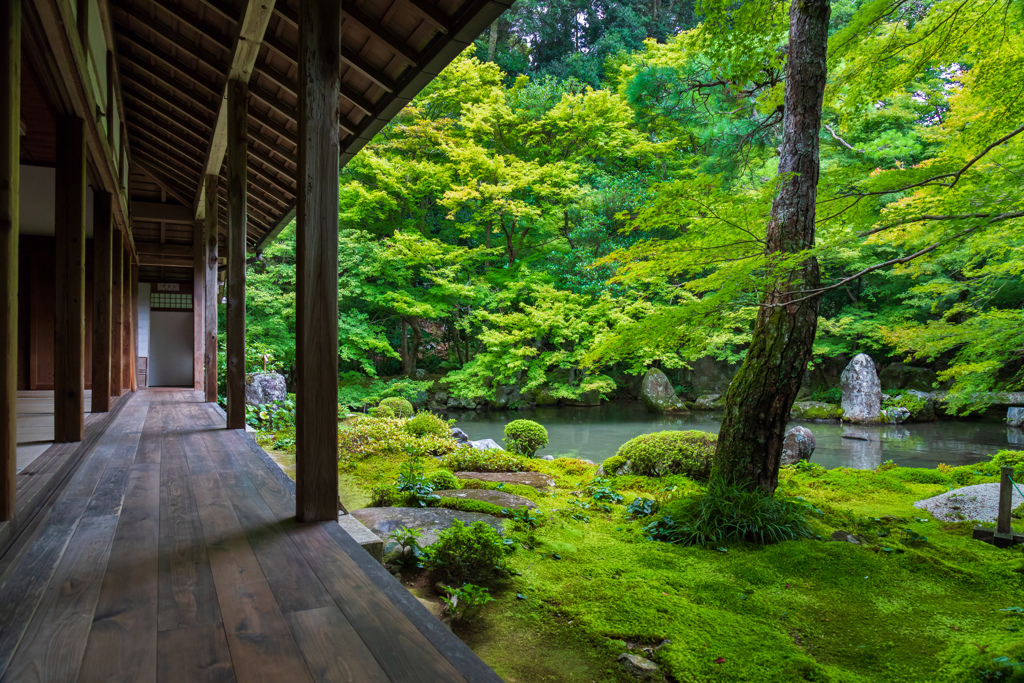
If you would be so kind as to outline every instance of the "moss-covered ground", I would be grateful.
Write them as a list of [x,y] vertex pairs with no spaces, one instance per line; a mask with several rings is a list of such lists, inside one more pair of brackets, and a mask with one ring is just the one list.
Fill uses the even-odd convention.
[[[783,468],[780,492],[804,500],[821,540],[792,541],[764,547],[741,544],[720,548],[681,547],[647,539],[643,528],[652,518],[630,520],[624,507],[635,495],[666,500],[698,491],[698,485],[682,476],[654,479],[630,476],[612,479],[625,504],[600,503],[587,496],[583,485],[594,476],[594,468],[578,460],[560,459],[552,462],[531,461],[530,465],[555,476],[558,485],[552,492],[534,495],[545,522],[533,532],[506,522],[506,534],[516,541],[509,562],[518,575],[492,591],[496,600],[457,633],[507,681],[630,681],[615,661],[620,653],[630,651],[653,658],[672,679],[679,681],[952,681],[1024,680],[1024,650],[1024,612],[1011,609],[1024,607],[1024,554],[971,540],[970,523],[942,523],[912,503],[962,485],[997,481],[992,466],[928,470],[887,467],[872,471]],[[401,458],[371,458],[347,465],[343,484],[350,496],[396,476]],[[838,528],[865,538],[863,546],[826,540]]]

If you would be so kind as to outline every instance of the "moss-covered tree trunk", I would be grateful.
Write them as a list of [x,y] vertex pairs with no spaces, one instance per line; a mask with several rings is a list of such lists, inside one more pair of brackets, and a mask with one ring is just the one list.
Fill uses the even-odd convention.
[[[820,280],[817,260],[811,257],[794,267],[768,273],[770,286],[756,320],[753,336],[743,365],[729,387],[720,435],[715,455],[713,476],[771,493],[776,489],[785,427],[811,353],[816,330],[818,298],[806,298],[806,291],[818,288]],[[797,253],[814,246],[816,191],[819,173],[819,136],[823,95],[826,82],[826,62],[830,0],[794,0],[791,6],[789,44],[784,102],[783,135],[779,167],[780,185],[772,207],[766,235],[766,251],[770,257]]]

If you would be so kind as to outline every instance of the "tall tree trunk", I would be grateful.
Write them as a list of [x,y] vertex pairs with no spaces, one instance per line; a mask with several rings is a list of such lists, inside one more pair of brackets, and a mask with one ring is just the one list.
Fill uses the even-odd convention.
[[[787,272],[769,272],[770,286],[756,320],[752,339],[743,364],[730,386],[714,461],[713,476],[771,494],[776,489],[786,423],[810,357],[816,332],[818,297],[806,299],[803,291],[818,288],[820,280],[817,261],[812,257]],[[815,238],[815,206],[819,167],[819,133],[825,81],[830,0],[801,0],[791,5],[789,47],[784,102],[784,128],[779,170],[783,180],[772,207],[767,230],[767,255],[783,257],[813,247]]]
[[496,20],[490,25],[490,30],[488,44],[488,53],[486,61],[493,63],[498,39],[499,26],[498,25],[498,20]]
[[419,316],[414,316],[409,319],[409,325],[412,331],[412,339],[410,344],[409,353],[408,368],[406,374],[411,377],[415,374],[417,367],[418,354],[422,343],[422,330],[420,325],[421,321]]

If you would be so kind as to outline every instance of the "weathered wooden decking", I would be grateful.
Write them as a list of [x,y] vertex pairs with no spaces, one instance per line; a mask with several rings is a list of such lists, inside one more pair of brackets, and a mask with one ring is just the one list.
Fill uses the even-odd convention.
[[294,499],[288,478],[242,433],[224,429],[223,414],[192,392],[141,392],[131,396],[43,513],[42,519],[0,560],[0,680],[5,681],[330,681],[497,681],[501,680],[436,620],[334,522],[299,524],[294,521]]

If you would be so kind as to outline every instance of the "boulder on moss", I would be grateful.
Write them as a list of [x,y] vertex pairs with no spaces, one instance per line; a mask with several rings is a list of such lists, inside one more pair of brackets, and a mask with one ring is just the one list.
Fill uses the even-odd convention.
[[857,354],[841,375],[843,420],[856,423],[869,423],[878,422],[880,418],[882,396],[880,382],[872,359],[867,354]]
[[[615,456],[628,461],[615,469],[620,473],[625,466],[631,474],[656,477],[671,474],[682,474],[697,480],[706,480],[710,474],[713,456],[717,442],[717,435],[711,433],[693,430],[687,431],[666,431],[640,435],[629,441],[618,450]],[[615,460],[607,465],[606,470],[613,468],[619,462]]]
[[720,394],[715,393],[711,394],[706,394],[699,396],[693,403],[694,410],[714,410],[724,408],[725,402],[725,398]]
[[252,406],[258,406],[287,399],[287,388],[284,376],[274,372],[252,373],[246,375],[245,382],[245,403]]
[[843,411],[841,407],[837,405],[819,401],[801,401],[793,404],[790,416],[791,419],[809,420],[840,420],[843,415]]
[[537,472],[471,472],[461,471],[455,473],[456,478],[468,480],[477,480],[487,482],[518,484],[530,486],[539,490],[555,487],[555,480],[550,476]]
[[781,460],[781,465],[788,465],[803,461],[809,461],[815,449],[816,443],[812,432],[804,426],[798,426],[789,430],[785,435]]
[[684,413],[688,412],[684,404],[676,395],[674,388],[666,375],[660,369],[650,367],[644,376],[641,389],[641,399],[648,411],[655,413]]
[[505,508],[522,507],[533,509],[537,507],[535,503],[525,497],[497,490],[487,489],[447,489],[434,491],[434,495],[444,498],[454,498],[479,501]]

